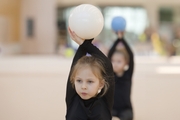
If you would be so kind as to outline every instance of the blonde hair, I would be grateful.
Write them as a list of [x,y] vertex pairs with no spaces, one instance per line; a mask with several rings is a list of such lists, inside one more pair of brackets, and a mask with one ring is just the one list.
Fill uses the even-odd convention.
[[70,81],[73,87],[74,87],[75,83],[74,85],[74,77],[75,77],[77,72],[79,68],[81,68],[85,66],[89,66],[91,69],[93,73],[93,74],[101,81],[99,82],[104,84],[104,86],[98,96],[102,97],[107,91],[109,86],[109,85],[106,79],[108,78],[104,77],[107,75],[106,70],[105,72],[103,61],[96,57],[92,56],[83,56],[83,57],[79,59],[72,69],[70,76]]

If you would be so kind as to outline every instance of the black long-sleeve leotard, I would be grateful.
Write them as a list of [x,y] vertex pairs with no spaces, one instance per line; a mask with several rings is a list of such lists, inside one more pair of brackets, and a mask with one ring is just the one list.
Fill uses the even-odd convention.
[[99,97],[88,99],[90,100],[82,100],[78,95],[70,82],[70,77],[71,71],[70,71],[67,83],[66,98],[67,111],[66,116],[66,120],[111,120],[111,111],[113,106],[114,92],[114,75],[111,62],[110,61],[100,50],[91,43],[93,41],[91,40],[85,40],[82,45],[80,45],[74,57],[71,67],[72,68],[80,58],[86,55],[87,53],[100,59],[104,62],[104,67],[107,74],[107,76],[105,76],[107,79],[108,84],[109,82],[109,88],[105,95],[103,97],[97,98]]
[[132,107],[130,98],[131,92],[132,78],[134,67],[134,58],[133,53],[128,45],[124,39],[124,38],[120,39],[117,39],[114,43],[110,50],[109,49],[108,57],[111,61],[111,59],[115,51],[118,44],[118,43],[122,42],[129,55],[129,66],[128,70],[124,72],[123,76],[120,77],[115,74],[115,88],[114,101],[113,110],[117,111],[118,112],[122,112],[128,109],[131,110],[132,110]]

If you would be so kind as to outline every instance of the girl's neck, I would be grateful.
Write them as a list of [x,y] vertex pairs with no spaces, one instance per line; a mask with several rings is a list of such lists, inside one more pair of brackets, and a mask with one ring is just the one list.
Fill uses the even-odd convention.
[[115,74],[119,77],[122,77],[124,73],[124,71],[122,71]]

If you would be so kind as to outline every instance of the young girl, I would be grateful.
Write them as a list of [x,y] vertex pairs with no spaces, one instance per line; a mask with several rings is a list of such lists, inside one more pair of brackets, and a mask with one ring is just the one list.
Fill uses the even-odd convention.
[[[110,120],[112,119],[111,115],[112,105],[113,107],[114,87],[114,75],[112,65],[109,59],[97,48],[92,44],[92,40],[84,40],[80,38],[73,32],[69,29],[69,32],[72,39],[80,45],[74,57],[71,68],[67,84],[66,99],[67,111],[66,116],[66,120]],[[92,56],[86,56],[87,53],[91,55]]]
[[[114,103],[113,108],[112,115],[117,117],[121,119],[119,120],[132,120],[133,118],[133,114],[131,102],[130,98],[131,92],[132,77],[133,73],[134,63],[133,54],[130,48],[126,42],[123,37],[123,32],[118,32],[118,38],[113,45],[108,54],[108,56],[111,61],[113,65],[113,69],[115,74],[115,86]],[[125,45],[124,46],[124,48],[123,48],[121,44]]]

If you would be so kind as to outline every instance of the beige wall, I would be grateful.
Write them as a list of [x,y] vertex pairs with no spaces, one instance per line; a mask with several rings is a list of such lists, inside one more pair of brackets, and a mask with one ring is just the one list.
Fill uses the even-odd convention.
[[174,5],[179,4],[179,0],[170,0],[172,1],[164,0],[156,0],[155,3],[150,0],[111,0],[107,1],[103,0],[57,0],[59,4],[60,5],[64,6],[65,5],[75,5],[79,4],[86,3],[97,5],[141,5],[139,4],[143,5],[147,5],[153,3],[155,5]]
[[159,25],[159,19],[158,21],[159,17],[158,13],[159,7],[160,6],[152,4],[146,5],[148,4],[144,5],[144,7],[147,11],[148,19],[149,17],[150,26],[155,29],[157,29]]
[[[22,10],[21,19],[22,28],[21,31],[21,35],[22,47],[23,53],[36,54],[41,54],[46,53],[46,54],[50,53],[54,53],[55,48],[56,36],[56,1],[54,0],[45,0],[47,1],[41,0],[23,0],[22,3],[22,7],[21,12]],[[28,18],[30,18],[34,20],[34,36],[32,37],[28,37],[26,34],[27,30],[26,29],[26,23]]]
[[6,23],[7,29],[6,28],[7,32],[6,41],[2,41],[5,42],[15,42],[19,41],[20,37],[20,16],[21,0],[0,0],[0,17],[4,20],[6,21],[3,23]]

